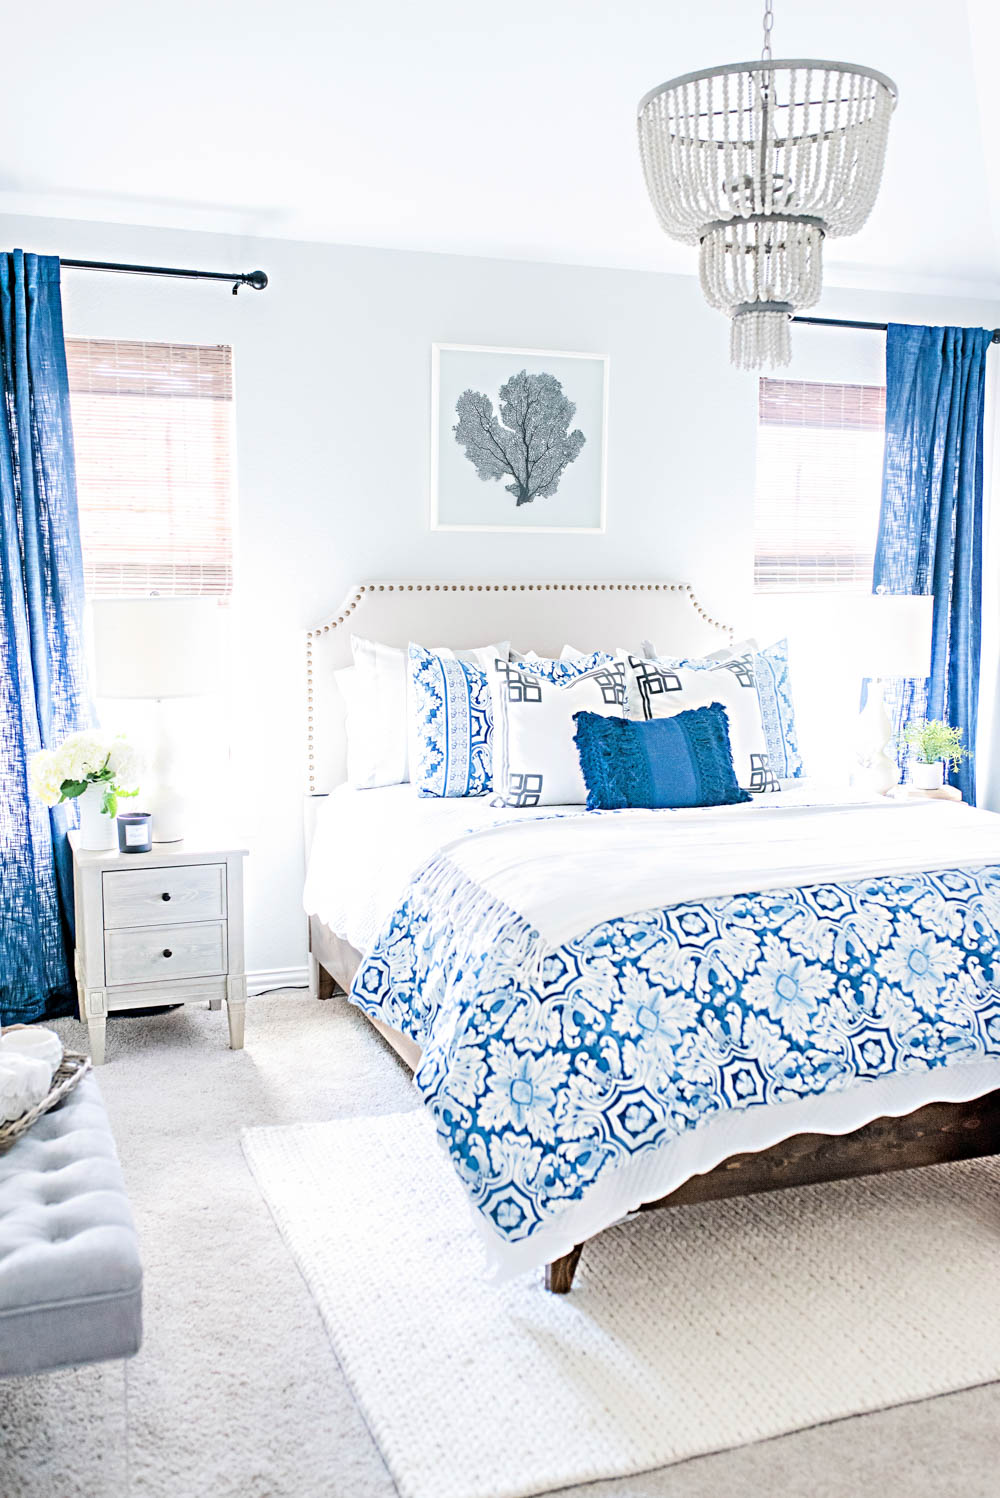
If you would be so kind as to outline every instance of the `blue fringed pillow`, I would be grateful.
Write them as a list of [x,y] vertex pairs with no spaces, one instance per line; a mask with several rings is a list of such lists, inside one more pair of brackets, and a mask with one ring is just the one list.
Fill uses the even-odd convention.
[[575,738],[586,788],[588,809],[659,808],[690,808],[750,802],[751,794],[739,786],[734,770],[726,711],[719,702],[666,717],[644,721],[606,717],[586,711],[573,715],[577,726]]

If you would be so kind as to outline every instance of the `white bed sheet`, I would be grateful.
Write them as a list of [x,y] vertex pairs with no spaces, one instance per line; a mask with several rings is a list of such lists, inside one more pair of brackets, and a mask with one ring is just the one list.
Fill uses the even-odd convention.
[[[610,1173],[586,1200],[528,1243],[500,1250],[494,1237],[485,1245],[495,1268],[504,1278],[561,1254],[645,1202],[669,1194],[693,1175],[704,1173],[734,1153],[764,1149],[802,1132],[846,1134],[881,1116],[900,1116],[934,1101],[963,1101],[1000,1088],[999,1059],[891,1075],[846,1090],[725,1114]],[[344,786],[332,793],[318,818],[305,889],[304,908],[365,955],[397,905],[413,872],[445,845],[462,860],[461,838],[509,822],[538,820],[560,809],[518,810],[493,807],[489,799],[420,799],[409,784],[368,791]],[[744,807],[711,810],[703,825],[708,843],[733,824],[733,814],[759,825],[762,838],[774,839],[778,811],[850,801],[856,806],[866,799],[804,784]],[[686,898],[703,898],[732,883],[712,874],[712,859],[693,859],[700,871]],[[510,871],[502,836],[490,837],[488,852],[478,838],[467,849],[483,855],[493,877]],[[796,860],[771,842],[769,886],[775,888],[777,869],[789,872]],[[696,854],[690,819],[705,813],[680,813],[675,826]],[[852,862],[842,849],[830,849],[834,865]],[[975,833],[969,828],[970,862],[986,861],[974,856]],[[963,821],[932,813],[926,823]],[[871,872],[879,859],[876,853],[871,864],[862,858],[860,872]],[[573,832],[564,825],[555,841],[572,840]],[[561,924],[547,912],[550,935]],[[796,817],[786,822],[793,841]],[[893,820],[898,827],[913,820],[906,816]],[[727,837],[717,841],[724,851]]]

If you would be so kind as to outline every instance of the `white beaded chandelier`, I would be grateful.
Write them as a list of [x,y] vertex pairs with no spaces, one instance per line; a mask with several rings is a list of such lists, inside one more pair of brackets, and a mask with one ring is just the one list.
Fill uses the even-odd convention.
[[699,245],[700,282],[707,302],[731,316],[731,361],[740,368],[753,369],[786,365],[791,356],[789,326],[794,311],[816,305],[822,286],[823,238],[856,233],[868,218],[880,186],[890,118],[898,96],[894,83],[880,72],[843,63],[817,60],[772,60],[770,40],[773,21],[772,0],[764,0],[764,48],[760,62],[738,63],[688,74],[653,88],[638,107],[639,146],[648,191],[663,231],[684,243]]

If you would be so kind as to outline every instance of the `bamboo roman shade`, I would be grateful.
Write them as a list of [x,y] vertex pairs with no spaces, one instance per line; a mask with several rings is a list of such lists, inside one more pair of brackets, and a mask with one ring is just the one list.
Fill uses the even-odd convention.
[[233,585],[233,510],[232,359],[229,347],[95,339],[66,340],[74,435],[85,579],[88,596],[100,598],[150,595],[228,597]]
[[870,591],[880,503],[885,411],[884,387],[763,379],[759,383],[757,474],[755,510],[755,587],[762,591]]

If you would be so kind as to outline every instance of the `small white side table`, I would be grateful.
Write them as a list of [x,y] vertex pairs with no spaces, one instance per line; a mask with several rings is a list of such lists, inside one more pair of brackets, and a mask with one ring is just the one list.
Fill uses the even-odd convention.
[[231,1049],[243,1047],[246,994],[243,907],[243,859],[248,850],[191,841],[158,845],[149,854],[81,851],[78,832],[69,833],[73,857],[76,937],[75,963],[80,1017],[88,1026],[92,1059],[95,1065],[104,1063],[106,1016],[117,1010],[205,1001],[216,1011],[226,999]]
[[902,800],[944,800],[958,802],[963,800],[962,793],[958,788],[948,785],[932,790],[924,790],[908,784],[895,787],[889,793],[890,798]]

